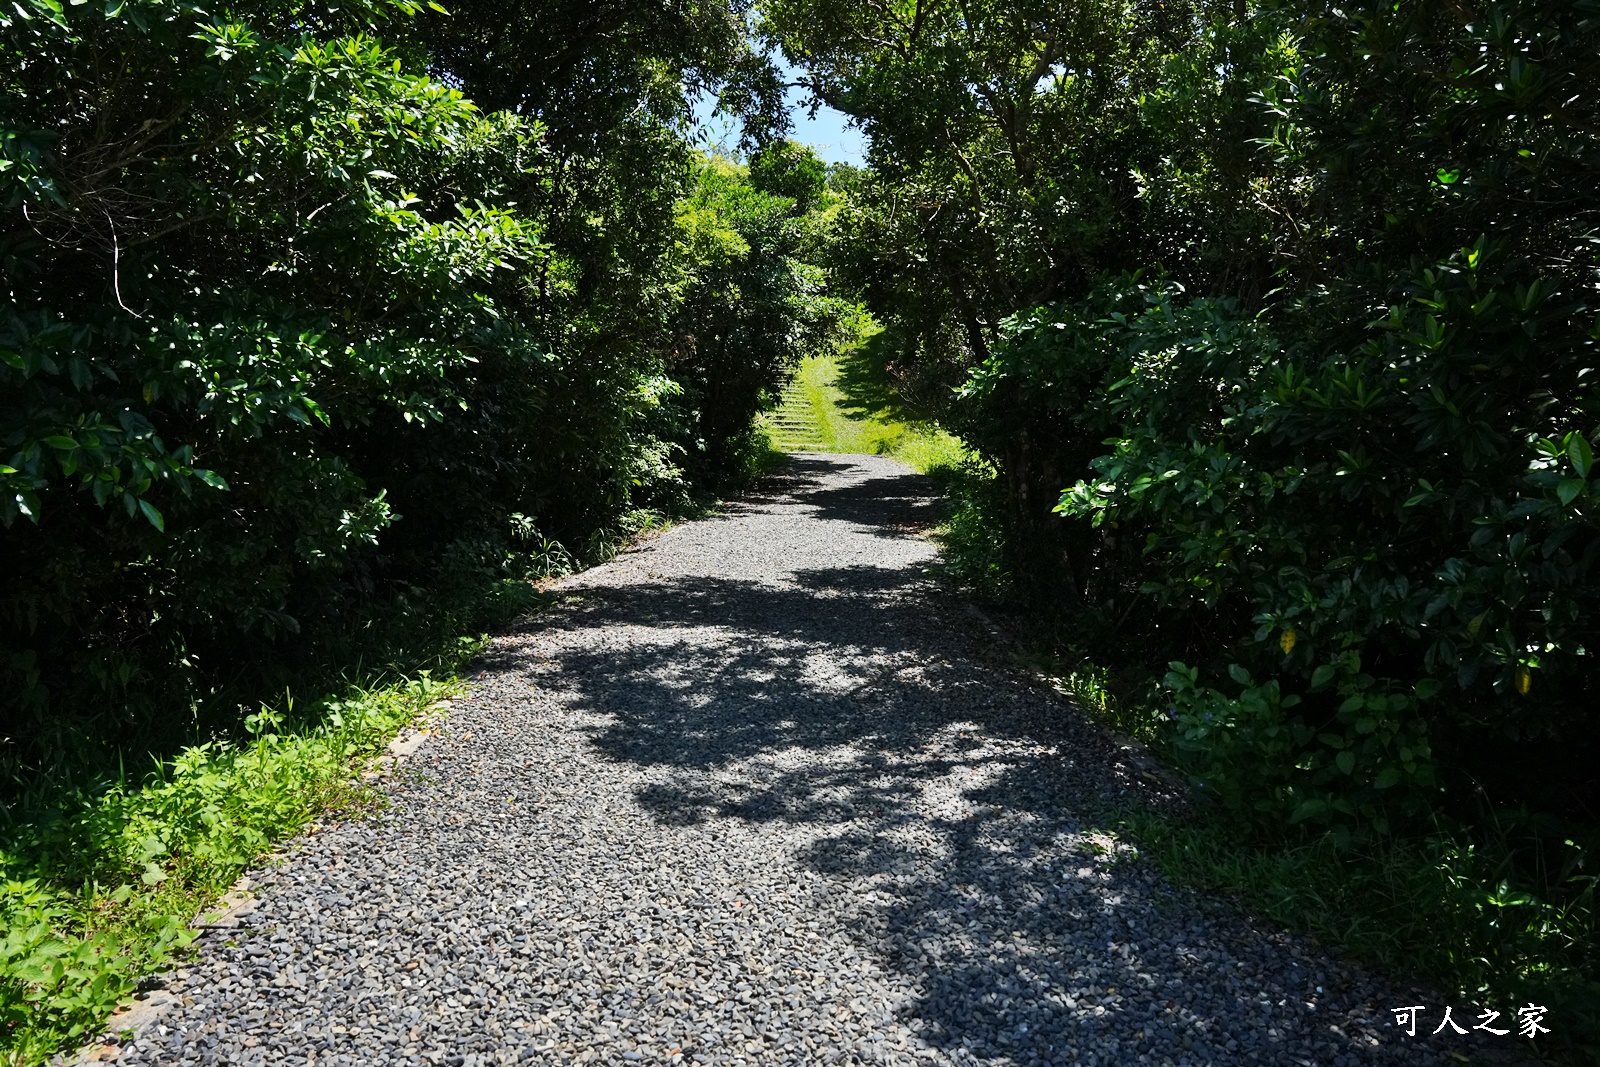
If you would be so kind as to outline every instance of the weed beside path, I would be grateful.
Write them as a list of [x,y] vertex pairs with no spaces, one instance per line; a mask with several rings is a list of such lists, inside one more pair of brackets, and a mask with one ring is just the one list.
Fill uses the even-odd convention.
[[460,689],[425,672],[413,679],[353,692],[320,708],[313,727],[286,729],[283,715],[264,710],[248,722],[253,739],[242,745],[208,744],[187,749],[142,784],[117,786],[91,796],[62,796],[54,813],[12,827],[0,858],[7,879],[0,888],[0,1012],[0,1052],[10,1064],[40,1063],[64,1046],[96,1033],[145,976],[182,957],[198,933],[189,923],[236,881],[240,873],[276,844],[302,831],[312,820],[371,810],[382,798],[356,772],[399,731]]

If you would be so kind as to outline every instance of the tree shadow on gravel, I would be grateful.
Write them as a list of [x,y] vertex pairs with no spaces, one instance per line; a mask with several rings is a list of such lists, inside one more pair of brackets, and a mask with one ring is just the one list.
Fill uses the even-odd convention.
[[760,483],[742,493],[737,499],[727,502],[724,507],[725,513],[734,514],[755,510],[768,505],[793,502],[796,494],[817,488],[822,477],[838,473],[841,469],[840,461],[801,455],[790,455],[778,469],[762,479]]
[[792,498],[817,509],[815,517],[825,520],[841,520],[865,527],[875,535],[890,537],[916,536],[932,528],[944,515],[945,510],[933,492],[933,482],[922,475],[908,474],[870,478],[847,487],[797,492]]
[[814,518],[849,523],[859,531],[890,539],[922,535],[944,517],[947,511],[932,479],[908,470],[892,474],[875,474],[842,486],[824,486],[822,478],[839,472],[846,462],[799,455],[754,490],[724,507],[726,517],[736,517],[777,504],[798,505],[814,509]]
[[[1023,738],[1060,747],[1059,761],[1107,768],[1084,801],[1129,788],[1137,776],[1116,771],[1116,746],[1072,708],[998,665],[984,664],[970,633],[954,629],[939,617],[949,612],[922,574],[889,568],[850,567],[798,572],[798,588],[695,576],[644,585],[586,591],[585,601],[561,609],[558,625],[571,629],[648,629],[651,640],[561,654],[558,675],[546,683],[580,693],[585,704],[604,709],[612,722],[593,742],[608,758],[688,769],[716,768],[795,747],[818,751],[851,744],[898,754],[920,749],[953,723],[970,723],[975,736]],[[514,647],[485,657],[486,667],[514,668],[519,661]]]
[[[1372,993],[1324,959],[1302,953],[1293,940],[1175,895],[1142,864],[1117,862],[1112,840],[1091,830],[1119,809],[1172,801],[1161,785],[1140,773],[1116,742],[1061,699],[1007,667],[954,599],[935,588],[918,568],[857,566],[793,571],[785,584],[701,577],[587,588],[586,599],[530,621],[529,627],[627,634],[626,640],[574,642],[551,661],[539,684],[573,695],[579,707],[603,715],[590,740],[601,756],[651,772],[635,794],[640,807],[663,826],[715,826],[724,822],[793,827],[793,862],[853,889],[838,919],[885,968],[904,975],[919,990],[904,1019],[924,1040],[967,1062],[1052,1063],[1114,1061],[1186,1064],[1436,1062],[1421,1048],[1388,1046],[1365,1013]],[[870,527],[925,522],[931,488],[889,477],[834,490],[806,489],[805,480],[836,465],[803,459],[772,500],[816,505],[819,515]],[[513,642],[486,662],[491,670],[523,667]]]

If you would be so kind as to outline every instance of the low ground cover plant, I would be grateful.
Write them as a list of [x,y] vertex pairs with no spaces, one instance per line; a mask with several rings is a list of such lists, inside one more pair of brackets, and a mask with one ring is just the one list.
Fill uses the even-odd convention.
[[189,924],[270,849],[315,822],[370,811],[380,800],[356,774],[403,726],[416,722],[460,689],[454,681],[423,672],[413,678],[353,691],[309,709],[262,709],[246,719],[247,738],[238,743],[210,742],[185,749],[144,776],[133,775],[94,793],[58,793],[12,809],[0,835],[0,1054],[10,1063],[42,1063],[59,1049],[98,1034],[115,1008],[133,992],[143,977],[176,961],[198,934]]

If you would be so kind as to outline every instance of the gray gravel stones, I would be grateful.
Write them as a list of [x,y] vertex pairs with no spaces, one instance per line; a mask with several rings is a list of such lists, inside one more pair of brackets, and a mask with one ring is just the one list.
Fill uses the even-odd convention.
[[886,458],[808,456],[723,515],[670,530],[646,546],[561,584],[564,601],[499,638],[442,727],[388,783],[393,806],[379,818],[328,827],[298,842],[281,864],[253,873],[262,902],[238,930],[208,934],[198,958],[169,979],[180,1005],[119,1052],[128,1064],[884,1063],[1011,1064],[1409,1064],[1441,1062],[1427,1039],[1397,1032],[1386,1008],[1419,1002],[1416,991],[1396,989],[1167,885],[1096,826],[1110,799],[1137,801],[1149,786],[1097,728],[1006,666],[961,605],[927,580],[932,487]]

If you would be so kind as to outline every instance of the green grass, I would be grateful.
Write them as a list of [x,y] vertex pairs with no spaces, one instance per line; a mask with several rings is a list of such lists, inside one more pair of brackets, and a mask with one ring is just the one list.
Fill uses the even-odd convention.
[[784,451],[818,451],[836,453],[889,455],[924,473],[962,463],[968,456],[960,441],[939,428],[899,420],[884,412],[865,412],[848,397],[840,385],[841,371],[840,356],[816,355],[801,362],[778,410],[764,416],[763,425],[776,447]]
[[[0,862],[0,1057],[8,1064],[41,1064],[57,1051],[94,1036],[143,976],[169,965],[196,937],[188,923],[233,884],[244,869],[316,820],[368,812],[380,801],[358,774],[398,731],[458,691],[458,683],[426,673],[345,694],[297,713],[291,703],[250,716],[245,741],[197,745],[155,765],[143,779],[129,778],[97,792],[57,796],[7,827]],[[464,662],[482,646],[470,642],[459,649]]]
[[[635,509],[595,534],[574,553],[524,520],[514,529],[514,559],[499,560],[470,549],[442,562],[439,581],[396,597],[391,610],[367,621],[356,634],[329,634],[316,661],[293,676],[294,691],[238,721],[249,705],[188,725],[189,742],[156,747],[132,770],[85,741],[74,762],[16,783],[0,804],[0,1064],[33,1066],[96,1035],[141,979],[181,958],[196,935],[189,923],[234,884],[242,872],[314,822],[370,814],[382,801],[360,774],[403,727],[422,718],[462,688],[455,673],[480,653],[487,639],[458,636],[494,627],[548,603],[537,584],[610,558],[630,541],[666,529],[685,515]],[[758,433],[750,440],[750,478],[782,460]]]

